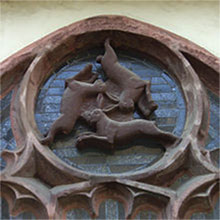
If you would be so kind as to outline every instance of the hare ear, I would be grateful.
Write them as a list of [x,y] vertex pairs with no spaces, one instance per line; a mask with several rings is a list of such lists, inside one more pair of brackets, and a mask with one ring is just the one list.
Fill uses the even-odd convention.
[[87,64],[85,69],[88,71],[92,71],[93,65],[91,64]]
[[147,83],[145,81],[134,78],[135,79],[132,79],[135,85],[135,89],[138,89],[143,87],[146,86]]
[[103,57],[104,56],[101,55],[97,56],[96,61],[97,63],[101,63],[101,61]]

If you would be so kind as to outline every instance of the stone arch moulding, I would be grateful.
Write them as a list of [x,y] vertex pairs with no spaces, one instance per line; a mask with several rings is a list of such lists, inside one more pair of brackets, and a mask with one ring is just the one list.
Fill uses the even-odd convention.
[[[66,212],[72,208],[85,208],[92,217],[97,216],[100,204],[104,200],[110,198],[115,199],[123,203],[126,218],[134,218],[139,210],[149,207],[157,213],[159,218],[168,219],[180,219],[187,217],[196,210],[206,211],[212,209],[219,191],[218,183],[219,179],[219,170],[212,160],[213,152],[204,149],[208,134],[210,116],[209,103],[205,87],[218,96],[219,92],[219,70],[220,60],[206,50],[183,38],[155,26],[122,16],[109,15],[89,18],[72,24],[58,30],[21,50],[1,63],[1,98],[5,97],[13,88],[14,90],[11,102],[10,115],[13,133],[17,146],[16,151],[4,150],[2,156],[7,164],[1,175],[2,196],[8,201],[11,214],[16,215],[24,211],[30,211],[39,219],[54,219],[65,218]],[[148,167],[133,173],[111,174],[91,174],[68,165],[57,157],[50,149],[40,144],[39,139],[40,134],[35,121],[35,103],[39,90],[49,76],[65,62],[81,52],[95,48],[101,48],[108,37],[112,39],[114,48],[146,54],[165,68],[176,81],[181,89],[186,105],[186,115],[185,124],[180,143],[176,147],[166,151],[164,155],[159,161]],[[189,170],[193,177],[176,190],[168,188],[181,174],[185,170]]]

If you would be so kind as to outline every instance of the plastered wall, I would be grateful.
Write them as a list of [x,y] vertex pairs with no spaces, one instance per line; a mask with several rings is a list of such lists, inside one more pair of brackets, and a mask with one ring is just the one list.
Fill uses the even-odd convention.
[[144,21],[163,28],[182,36],[192,41],[205,48],[214,54],[220,57],[220,14],[219,1],[205,1],[201,0],[196,1],[184,0],[169,1],[165,0],[161,1],[138,1],[134,0],[130,1],[121,0],[111,1],[104,0],[94,1],[72,1],[74,0],[58,1],[51,0],[43,1],[19,1],[3,0],[1,3],[1,11],[0,42],[1,46],[0,57],[1,61],[29,44],[54,31],[57,29],[79,20],[93,16],[105,14],[115,14],[128,16],[139,20]]

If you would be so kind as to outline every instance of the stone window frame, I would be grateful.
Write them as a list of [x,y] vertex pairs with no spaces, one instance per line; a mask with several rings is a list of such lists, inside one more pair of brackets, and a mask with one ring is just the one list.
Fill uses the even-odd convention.
[[[31,211],[37,218],[44,219],[65,218],[67,211],[74,208],[85,208],[92,218],[99,214],[99,205],[106,199],[114,199],[123,203],[126,218],[134,218],[138,211],[145,208],[150,208],[157,213],[159,218],[168,219],[181,219],[190,217],[195,210],[207,211],[212,209],[219,192],[219,170],[215,165],[212,159],[218,150],[208,151],[204,149],[206,139],[208,135],[209,121],[209,104],[204,85],[214,93],[219,95],[219,70],[220,60],[209,52],[193,43],[179,36],[155,26],[122,16],[109,15],[89,18],[72,24],[58,30],[21,50],[1,63],[1,99],[14,88],[11,104],[10,115],[13,132],[17,146],[15,151],[4,150],[2,156],[8,164],[1,174],[2,195],[7,200],[12,214],[16,215],[24,211]],[[114,38],[114,47],[126,50],[133,50],[147,54],[161,63],[177,81],[182,91],[186,105],[186,121],[181,141],[176,147],[166,151],[162,159],[151,166],[129,175],[125,174],[116,174],[110,175],[92,174],[67,165],[55,156],[49,149],[41,145],[38,139],[39,133],[34,116],[35,102],[39,89],[50,75],[63,63],[79,52],[102,46],[104,41],[108,37]],[[175,191],[166,187],[173,184],[187,166],[194,177]]]

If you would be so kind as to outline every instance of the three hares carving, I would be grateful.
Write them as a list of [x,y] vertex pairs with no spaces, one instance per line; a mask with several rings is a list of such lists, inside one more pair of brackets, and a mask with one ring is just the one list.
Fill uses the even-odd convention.
[[[84,118],[88,124],[95,126],[96,131],[94,133],[90,132],[83,133],[77,138],[76,147],[82,149],[92,147],[97,147],[105,149],[115,150],[115,146],[125,144],[134,139],[141,137],[152,139],[166,147],[172,146],[180,139],[169,132],[165,132],[156,127],[155,122],[148,120],[150,116],[158,107],[152,99],[150,91],[150,81],[145,81],[139,78],[139,76],[121,65],[114,50],[110,44],[110,40],[106,38],[105,45],[105,54],[97,56],[96,61],[101,64],[102,68],[108,79],[104,82],[98,78],[98,73],[92,72],[92,64],[87,65],[75,76],[65,80],[65,90],[61,101],[60,116],[52,125],[49,131],[41,141],[42,145],[49,145],[53,143],[55,136],[59,133],[69,134],[72,130],[78,118]],[[117,121],[108,116],[109,112],[114,111],[121,114],[133,113],[136,105],[146,119],[140,119],[126,120],[122,117]],[[114,102],[114,105],[108,106],[107,102]],[[116,86],[116,90],[111,88]]]

